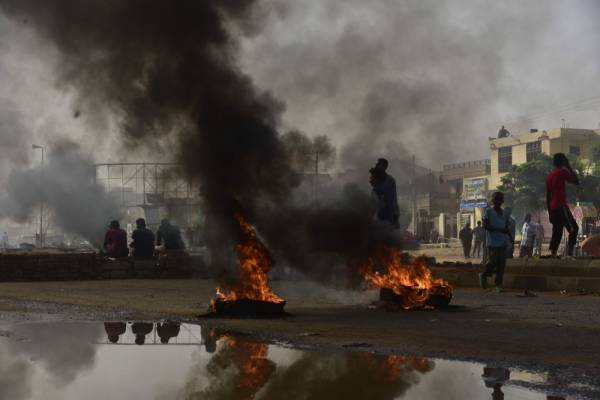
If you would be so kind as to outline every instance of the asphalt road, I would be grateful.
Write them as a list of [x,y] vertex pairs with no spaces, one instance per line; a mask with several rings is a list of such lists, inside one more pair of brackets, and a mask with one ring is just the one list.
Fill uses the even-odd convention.
[[213,327],[286,343],[295,346],[340,350],[354,349],[452,359],[473,360],[510,366],[517,365],[535,369],[560,369],[562,377],[588,375],[593,382],[600,379],[600,295],[573,296],[556,293],[537,293],[537,297],[522,297],[520,292],[499,293],[473,289],[457,289],[450,309],[443,311],[408,311],[388,312],[370,305],[377,299],[377,291],[356,292],[334,291],[310,283],[294,282],[274,282],[274,291],[287,300],[286,310],[292,315],[279,319],[201,319],[197,316],[206,312],[216,284],[207,280],[123,280],[113,281],[0,283],[0,316],[4,321],[125,320],[154,320],[168,318],[206,324]]

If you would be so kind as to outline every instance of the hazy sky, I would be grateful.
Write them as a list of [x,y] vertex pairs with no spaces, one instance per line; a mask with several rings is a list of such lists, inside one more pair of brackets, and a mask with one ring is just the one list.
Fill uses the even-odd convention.
[[[571,127],[598,128],[600,97],[594,91],[600,73],[598,3],[592,0],[462,1],[419,0],[407,1],[377,0],[373,1],[263,0],[256,14],[261,18],[251,36],[243,38],[240,57],[240,68],[254,78],[258,87],[269,90],[286,103],[282,129],[295,128],[312,135],[329,134],[337,146],[363,149],[367,155],[389,152],[389,141],[397,142],[419,156],[423,164],[436,168],[447,162],[484,158],[488,155],[487,136],[494,136],[503,122],[512,131],[534,127],[542,129],[560,126],[563,117]],[[0,14],[0,134],[3,140],[2,175],[12,166],[36,161],[38,156],[31,149],[30,143],[49,143],[61,136],[72,137],[92,151],[97,161],[127,161],[147,159],[168,160],[169,150],[151,156],[143,151],[133,154],[124,152],[116,134],[116,126],[102,108],[82,110],[79,118],[72,117],[79,108],[73,101],[72,88],[57,86],[55,80],[59,57],[53,45],[38,36],[27,21],[9,21]],[[352,163],[352,155],[341,151],[343,163]]]

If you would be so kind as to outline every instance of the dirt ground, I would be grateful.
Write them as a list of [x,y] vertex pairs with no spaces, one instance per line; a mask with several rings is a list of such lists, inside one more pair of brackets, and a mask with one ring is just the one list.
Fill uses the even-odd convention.
[[286,309],[291,315],[285,318],[264,320],[244,319],[199,319],[198,315],[205,312],[214,293],[215,284],[209,280],[117,280],[111,281],[17,283],[0,283],[0,317],[5,321],[52,321],[81,320],[85,321],[173,319],[206,324],[210,326],[302,347],[338,350],[355,349],[497,363],[503,365],[519,365],[531,368],[560,368],[561,374],[571,370],[576,377],[586,373],[600,380],[600,296],[570,296],[557,293],[538,293],[536,297],[521,297],[519,292],[497,293],[483,290],[457,289],[450,309],[443,311],[410,311],[388,312],[369,306],[377,297],[377,291],[357,292],[334,291],[306,282],[274,282],[273,289],[288,301]]

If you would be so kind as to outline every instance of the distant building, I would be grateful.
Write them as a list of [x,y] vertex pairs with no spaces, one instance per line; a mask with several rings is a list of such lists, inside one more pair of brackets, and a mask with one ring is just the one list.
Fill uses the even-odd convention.
[[538,155],[542,153],[550,155],[560,152],[567,154],[573,154],[585,158],[589,158],[593,147],[600,144],[600,130],[561,128],[540,131],[532,128],[529,133],[521,134],[498,138],[490,138],[491,162],[491,167],[489,185],[490,190],[496,189],[501,183],[501,178],[510,171],[512,166],[522,164],[532,160]]
[[491,162],[490,159],[480,160],[468,161],[443,165],[442,177],[443,181],[449,184],[453,187],[457,197],[461,198],[464,187],[464,179],[481,177],[483,176],[487,177],[490,173]]

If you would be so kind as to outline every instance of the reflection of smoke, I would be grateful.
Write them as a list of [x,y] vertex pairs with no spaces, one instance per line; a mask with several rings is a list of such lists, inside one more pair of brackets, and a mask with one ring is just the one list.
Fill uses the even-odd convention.
[[73,381],[79,374],[92,367],[95,361],[96,347],[93,343],[100,340],[104,333],[101,325],[81,323],[34,323],[15,326],[14,330],[18,335],[28,339],[25,341],[11,342],[10,352],[16,355],[25,354],[43,366],[50,375],[54,376],[59,384],[64,384]]
[[95,244],[99,244],[102,232],[99,227],[105,226],[110,218],[118,219],[118,209],[116,205],[107,195],[102,187],[95,182],[95,171],[93,162],[81,152],[77,144],[67,141],[59,141],[52,149],[49,155],[48,160],[43,169],[39,167],[27,170],[13,170],[10,174],[4,197],[0,199],[0,211],[5,216],[20,221],[24,221],[37,211],[40,200],[44,201],[44,206],[53,211],[55,221],[65,232],[78,234]]
[[306,353],[303,357],[288,367],[276,371],[260,397],[268,400],[281,398],[281,394],[286,393],[285,397],[291,400],[349,399],[392,400],[405,393],[407,389],[417,382],[420,374],[428,372],[433,368],[433,364],[426,359],[396,356],[378,356],[366,353],[328,354]]
[[31,395],[31,383],[32,367],[30,363],[21,359],[13,359],[3,351],[2,347],[0,347],[0,399],[23,400],[29,399]]

